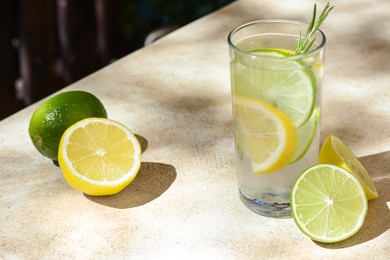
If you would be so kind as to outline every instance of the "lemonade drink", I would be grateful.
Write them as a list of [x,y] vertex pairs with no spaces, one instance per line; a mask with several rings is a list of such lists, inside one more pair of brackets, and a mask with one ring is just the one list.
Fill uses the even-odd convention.
[[230,33],[228,39],[231,57],[231,78],[234,130],[237,162],[237,168],[240,197],[244,204],[256,213],[267,216],[281,217],[290,215],[289,196],[292,184],[301,172],[317,162],[319,150],[319,133],[321,94],[323,71],[323,64],[325,37],[321,31],[317,31],[314,35],[316,39],[309,52],[299,55],[294,55],[299,33],[306,31],[307,25],[299,22],[284,20],[266,20],[249,23],[237,28]]

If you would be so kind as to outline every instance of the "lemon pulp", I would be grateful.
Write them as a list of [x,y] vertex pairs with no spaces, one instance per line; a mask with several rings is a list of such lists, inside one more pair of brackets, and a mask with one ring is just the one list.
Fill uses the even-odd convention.
[[59,151],[59,163],[65,178],[69,185],[78,190],[90,195],[108,195],[117,193],[127,186],[136,176],[140,166],[140,161],[141,149],[138,141],[131,131],[123,125],[112,120],[99,118],[88,118],[78,122],[67,129],[61,139]]

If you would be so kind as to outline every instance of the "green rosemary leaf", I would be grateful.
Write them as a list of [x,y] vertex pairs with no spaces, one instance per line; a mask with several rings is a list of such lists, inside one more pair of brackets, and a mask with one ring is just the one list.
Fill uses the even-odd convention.
[[297,47],[295,51],[295,55],[303,54],[307,52],[311,47],[316,39],[310,40],[312,36],[318,29],[327,17],[330,12],[334,7],[327,3],[327,4],[321,13],[317,20],[316,19],[316,4],[314,4],[313,13],[311,20],[307,29],[306,35],[305,36],[303,40],[302,39],[301,30],[299,33],[299,37],[297,43]]

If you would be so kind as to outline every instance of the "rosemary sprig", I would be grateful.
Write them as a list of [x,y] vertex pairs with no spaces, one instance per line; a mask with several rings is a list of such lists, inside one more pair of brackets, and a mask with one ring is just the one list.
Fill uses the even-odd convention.
[[296,49],[295,51],[295,55],[303,54],[307,52],[311,47],[315,40],[316,39],[310,40],[312,36],[318,29],[323,22],[327,17],[330,12],[334,7],[329,4],[329,1],[327,4],[320,15],[316,21],[316,4],[314,4],[313,15],[308,27],[306,34],[303,40],[302,39],[302,33],[300,30]]

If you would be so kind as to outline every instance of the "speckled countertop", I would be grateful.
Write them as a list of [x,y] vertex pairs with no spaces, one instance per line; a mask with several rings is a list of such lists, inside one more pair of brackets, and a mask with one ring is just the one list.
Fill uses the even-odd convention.
[[[322,141],[330,132],[343,139],[358,156],[371,174],[380,193],[380,198],[369,202],[369,210],[364,226],[355,236],[341,243],[327,245],[314,242],[300,232],[291,219],[271,219],[256,215],[241,204],[238,195],[235,172],[230,100],[229,61],[226,36],[231,29],[247,21],[266,18],[287,18],[308,21],[314,1],[300,0],[271,1],[263,0],[243,0],[234,3],[178,30],[161,40],[124,58],[70,86],[65,90],[80,89],[92,92],[105,104],[110,117],[127,125],[139,136],[144,150],[141,169],[135,181],[119,194],[109,197],[89,197],[70,188],[64,180],[59,169],[36,152],[28,136],[28,122],[37,103],[0,122],[0,258],[51,259],[101,259],[105,257],[137,259],[253,259],[322,259],[390,259],[390,58],[390,2],[386,0],[372,2],[364,0],[346,1],[333,1],[336,7],[322,28],[328,37],[323,97]],[[318,1],[320,9],[325,5],[326,1]]]

